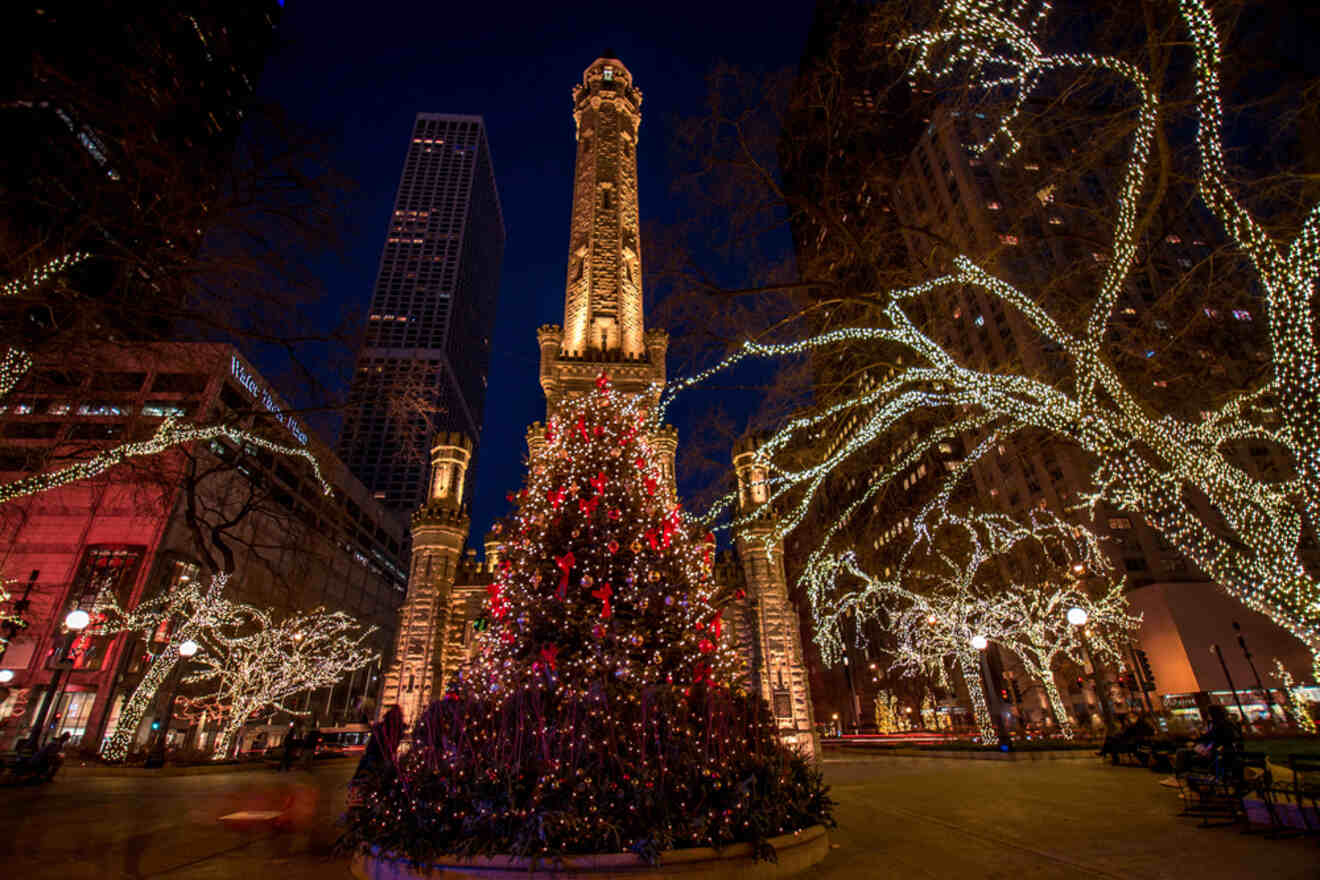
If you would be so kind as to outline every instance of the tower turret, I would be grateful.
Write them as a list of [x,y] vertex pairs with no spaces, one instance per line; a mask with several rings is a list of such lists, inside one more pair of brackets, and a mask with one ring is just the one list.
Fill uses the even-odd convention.
[[734,538],[747,589],[745,610],[750,634],[749,672],[752,686],[759,689],[771,707],[783,742],[793,744],[809,755],[819,755],[798,611],[789,596],[781,542],[767,543],[775,523],[775,513],[768,503],[770,471],[767,463],[760,458],[755,437],[744,437],[735,445],[733,459],[739,491],[738,515],[743,516],[756,512],[756,518],[743,526]]
[[462,502],[465,481],[473,447],[472,440],[462,433],[448,432],[437,435],[432,449],[427,501],[412,515],[412,551],[408,589],[402,606],[394,655],[382,689],[381,713],[396,703],[402,708],[405,723],[412,724],[432,701],[442,694],[446,675],[450,673],[445,661],[453,588],[471,524]]

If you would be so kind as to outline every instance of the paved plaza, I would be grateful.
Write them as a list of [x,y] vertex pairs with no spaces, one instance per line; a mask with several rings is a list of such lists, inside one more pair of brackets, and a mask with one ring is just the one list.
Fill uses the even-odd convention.
[[[829,858],[806,877],[839,880],[858,878],[1192,878],[1196,880],[1266,877],[1276,880],[1320,877],[1320,842],[1313,840],[1269,840],[1227,828],[1199,829],[1194,820],[1177,819],[1177,791],[1157,786],[1158,776],[1137,768],[1112,768],[1090,761],[999,762],[912,758],[881,758],[863,762],[826,764],[840,819]],[[70,880],[168,877],[300,880],[349,877],[345,864],[329,858],[350,765],[341,763],[281,775],[269,770],[182,776],[95,776],[71,771],[47,788],[0,789],[0,859],[6,878],[66,878]],[[240,810],[283,810],[290,824],[286,830],[221,828],[218,817]]]

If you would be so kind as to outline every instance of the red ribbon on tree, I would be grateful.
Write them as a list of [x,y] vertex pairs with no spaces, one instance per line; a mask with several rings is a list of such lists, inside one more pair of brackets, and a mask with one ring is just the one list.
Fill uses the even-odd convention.
[[549,670],[554,671],[557,666],[557,660],[558,646],[555,644],[551,644],[542,648],[540,652],[540,656]]
[[603,393],[609,390],[610,385],[610,381],[606,371],[602,370],[602,371],[595,381],[595,385],[598,390]]
[[693,669],[693,680],[694,684],[709,683],[711,680],[711,674],[712,668],[710,664],[704,661],[696,664]]
[[598,505],[600,496],[598,495],[593,497],[588,501],[580,498],[578,499],[580,513],[590,516],[594,512]]
[[552,509],[557,509],[559,505],[564,501],[565,494],[561,488],[555,488],[547,492],[547,500],[552,505]]
[[501,595],[501,588],[499,584],[491,583],[487,588],[492,615],[499,620],[503,620],[507,613],[505,603]]
[[645,534],[646,539],[650,546],[652,552],[659,552],[659,547],[657,541],[657,534],[655,529],[648,529]]
[[598,494],[603,493],[605,485],[608,483],[608,478],[603,471],[599,471],[596,476],[589,478],[588,482]]
[[676,530],[680,522],[680,505],[675,504],[670,511],[663,524],[663,546],[667,548],[670,546],[673,532]]
[[709,624],[709,628],[712,635],[715,639],[719,639],[722,635],[723,624],[722,621],[722,609],[713,616]]
[[592,591],[592,596],[601,600],[603,604],[602,605],[601,615],[603,619],[609,619],[612,615],[611,597],[613,593],[611,586],[608,584],[604,584],[597,589]]
[[650,477],[646,477],[644,481],[647,493],[650,495],[654,495],[658,486],[657,481]]
[[547,424],[545,432],[545,439],[547,443],[553,444],[555,440],[554,422],[551,419]]
[[573,553],[570,551],[563,556],[556,558],[556,564],[562,570],[561,578],[557,592],[557,598],[561,600],[565,599],[567,594],[567,589],[570,572],[576,561]]
[[698,645],[699,650],[703,653],[711,653],[715,651],[715,645],[711,640],[702,638]]
[[585,440],[589,439],[586,429],[583,416],[579,416],[576,421],[575,429],[584,441]]

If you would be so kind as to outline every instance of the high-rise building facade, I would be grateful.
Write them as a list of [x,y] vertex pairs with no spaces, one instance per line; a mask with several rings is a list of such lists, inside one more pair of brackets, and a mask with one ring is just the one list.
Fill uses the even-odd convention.
[[429,442],[437,432],[457,431],[478,442],[482,426],[487,375],[505,241],[505,233],[484,122],[481,117],[422,113],[415,120],[378,270],[362,348],[358,356],[339,451],[344,460],[386,508],[407,515],[425,501]]

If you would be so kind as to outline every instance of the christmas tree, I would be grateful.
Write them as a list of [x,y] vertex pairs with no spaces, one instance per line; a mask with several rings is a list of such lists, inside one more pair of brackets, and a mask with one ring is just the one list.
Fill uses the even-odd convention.
[[763,701],[745,691],[712,576],[714,540],[685,521],[648,436],[653,427],[644,400],[614,391],[603,373],[593,393],[565,401],[546,425],[543,441],[533,447],[526,486],[511,497],[515,512],[496,527],[502,550],[488,592],[487,619],[476,660],[422,716],[403,750],[389,749],[383,771],[359,782],[345,840],[349,846],[372,846],[420,861],[446,854],[554,855],[631,850],[652,861],[666,848],[755,842],[830,820],[830,802],[816,770],[776,741],[774,721]]

